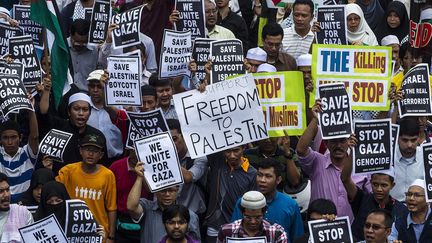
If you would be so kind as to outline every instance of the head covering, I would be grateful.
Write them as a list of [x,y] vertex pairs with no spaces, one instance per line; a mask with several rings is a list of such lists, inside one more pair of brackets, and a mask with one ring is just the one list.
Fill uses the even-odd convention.
[[0,7],[0,13],[5,14],[10,17],[10,13],[6,8],[2,7]]
[[382,16],[384,16],[384,11],[380,4],[379,0],[373,0],[368,4],[365,3],[365,0],[357,0],[356,2],[361,8],[364,14],[364,17],[368,24],[371,29],[376,33],[378,29],[378,26],[382,24],[381,21]]
[[264,196],[261,192],[255,191],[249,191],[245,193],[241,199],[241,206],[247,209],[251,209],[252,210],[264,208],[266,205],[266,200]]
[[266,63],[262,63],[264,64],[259,65],[257,69],[257,73],[266,72],[277,72],[277,70],[273,65]]
[[267,60],[267,54],[264,50],[259,47],[257,47],[248,50],[246,58],[248,59],[264,62],[268,61]]
[[420,187],[424,189],[426,188],[425,180],[421,179],[417,179],[408,187],[416,186]]
[[103,149],[105,146],[106,141],[105,140],[103,137],[97,134],[86,134],[83,139],[80,140],[80,145],[81,147],[86,146],[94,146]]
[[152,96],[157,97],[156,89],[153,86],[149,85],[144,85],[142,86],[141,87],[141,95],[144,96]]
[[395,178],[395,175],[394,168],[392,165],[389,170],[384,171],[380,171],[373,174],[384,174],[389,176],[393,178]]
[[45,168],[40,168],[33,173],[32,176],[30,183],[30,186],[26,192],[25,192],[20,200],[22,205],[29,206],[36,206],[40,204],[34,199],[33,195],[33,191],[37,186],[46,184],[47,182],[55,180],[54,174],[53,174],[52,170]]
[[299,56],[296,61],[297,61],[297,66],[311,66],[312,64],[312,55],[310,54],[303,54]]
[[[375,32],[379,41],[385,37],[389,35],[396,35],[401,45],[408,40],[409,28],[409,19],[407,11],[403,3],[397,1],[393,1],[389,3],[389,4],[381,22],[383,22],[379,26],[378,31]],[[389,16],[391,12],[395,12],[397,16],[399,16],[400,21],[400,25],[396,28],[392,28],[388,25],[387,21],[387,17]]]
[[351,32],[348,28],[347,31],[347,37],[349,42],[351,43],[356,41],[360,41],[365,44],[371,46],[377,46],[378,44],[377,40],[374,34],[367,23],[363,14],[363,12],[361,8],[357,4],[353,3],[345,5],[345,10],[346,18],[351,14],[355,14],[360,17],[360,22],[358,28],[355,32]]
[[93,80],[100,81],[101,78],[104,73],[104,70],[95,70],[93,71],[89,74],[89,75],[87,79],[87,81],[91,81]]
[[[50,215],[50,214],[54,214],[59,222],[61,227],[64,228],[65,224],[66,203],[65,201],[70,199],[70,198],[64,185],[56,181],[50,181],[45,184],[42,188],[41,196],[41,200],[38,208],[34,217],[35,221],[39,220]],[[62,203],[55,205],[48,205],[47,202],[52,196],[56,196],[64,200]]]
[[395,44],[400,45],[400,42],[397,36],[393,35],[388,35],[383,38],[382,38],[381,42],[381,46],[387,46]]
[[79,101],[84,101],[90,104],[91,106],[92,104],[90,97],[86,94],[82,93],[76,93],[72,95],[71,95],[69,99],[68,105],[70,105],[74,102]]

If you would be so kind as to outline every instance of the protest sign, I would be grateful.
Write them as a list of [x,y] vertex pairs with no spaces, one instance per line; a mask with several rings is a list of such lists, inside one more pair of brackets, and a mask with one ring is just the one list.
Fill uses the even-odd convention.
[[30,5],[14,5],[13,8],[13,14],[14,18],[18,21],[20,27],[22,27],[26,35],[30,35],[33,41],[34,46],[37,48],[43,49],[43,28],[40,24],[35,22],[30,19]]
[[175,9],[179,11],[179,20],[175,24],[176,30],[181,31],[186,31],[190,30],[192,35],[192,41],[196,38],[205,38],[205,29],[204,0],[175,0]]
[[414,47],[420,49],[422,53],[426,56],[432,55],[432,7],[429,2],[427,5],[425,0],[423,3],[424,6],[419,6],[420,1],[415,1],[411,3],[411,12],[415,11],[421,13],[417,13],[419,18],[413,15],[410,16],[411,18],[409,26],[410,26],[409,35],[409,43]]
[[23,64],[24,70],[23,82],[25,87],[29,88],[33,88],[37,83],[41,83],[42,79],[42,72],[40,63],[34,48],[33,41],[30,36],[26,35],[26,36],[13,37],[9,39],[9,54],[11,54],[12,58],[18,61]]
[[[399,125],[395,124],[391,124],[392,134],[391,140],[392,144],[392,148],[393,154],[394,156],[396,153],[396,148],[399,135],[399,127],[400,129]],[[392,164],[393,166],[393,163]]]
[[28,97],[25,89],[23,84],[20,80],[20,77],[15,75],[10,75],[0,74],[0,108],[1,112],[5,117],[11,112],[22,109],[26,109],[34,111],[33,107]]
[[32,224],[19,229],[19,232],[24,243],[43,243],[47,242],[66,243],[68,242],[66,237],[61,227],[53,213],[51,215],[36,222]]
[[109,73],[109,79],[105,86],[105,101],[106,105],[113,106],[118,105],[137,106],[141,106],[142,104],[141,88],[140,84],[141,78],[141,62],[139,56],[110,56],[108,59],[108,64],[107,68]]
[[308,221],[308,225],[310,234],[311,243],[352,243],[353,241],[349,218],[346,216],[344,217],[338,217],[333,221],[323,220],[325,219]]
[[270,137],[276,137],[285,136],[284,130],[287,130],[289,135],[302,135],[307,125],[306,120],[304,86],[303,76],[301,72],[295,71],[290,72],[258,73],[253,74],[260,101],[262,105],[267,127],[267,130]]
[[[98,224],[95,219],[93,214],[88,207],[84,201],[77,199],[70,200],[66,200],[66,213],[65,232],[69,242],[83,242],[102,243],[102,237],[97,234],[97,230]],[[94,200],[98,200],[102,194],[101,191],[97,191],[90,188],[90,190],[81,187],[79,190],[76,190],[76,194],[90,198]]]
[[85,11],[84,18],[84,19],[88,21],[89,23],[91,22],[92,14],[93,9],[91,8],[84,8],[84,13]]
[[38,208],[38,206],[26,206],[27,209],[32,215],[36,215],[35,214]]
[[111,11],[111,1],[107,0],[95,0],[93,7],[91,19],[91,23],[89,33],[89,43],[98,44],[105,41],[110,19]]
[[201,93],[195,90],[180,93],[173,96],[174,104],[182,129],[182,133],[192,159],[211,154],[255,141],[261,140],[268,137],[267,130],[261,105],[258,94],[252,75],[248,74],[230,79],[207,86],[205,92]]
[[393,160],[393,154],[391,136],[392,138],[391,123],[391,119],[384,119],[382,120],[357,120],[354,125],[354,133],[356,134],[357,144],[354,148],[353,159],[354,164],[353,167],[354,174],[364,174],[389,171]]
[[144,112],[127,112],[128,117],[130,122],[126,147],[133,148],[133,141],[152,135],[163,132],[169,131],[167,124],[162,112],[161,108],[152,111]]
[[314,84],[315,90],[311,92],[309,105],[312,106],[315,102],[315,100],[318,95],[317,91],[319,86],[329,83],[343,82],[347,89],[353,110],[372,110],[385,111],[389,110],[390,102],[388,98],[388,93],[391,82],[392,66],[391,47],[336,45],[313,45],[312,78]]
[[73,134],[58,130],[54,129],[51,129],[45,136],[41,142],[40,143],[39,148],[39,152],[44,155],[48,155],[51,158],[57,161],[62,162],[63,160],[63,154],[66,147],[70,139],[73,135]]
[[432,202],[432,143],[426,143],[421,145],[423,153],[424,174],[425,181],[426,185],[425,191],[426,197],[427,202]]
[[427,116],[432,115],[431,92],[430,87],[429,72],[429,68],[427,63],[421,63],[412,68],[406,73],[402,82],[401,88],[403,96],[402,100],[398,100],[398,106],[400,117],[411,116]]
[[223,81],[229,76],[231,76],[245,73],[243,57],[243,49],[242,42],[237,39],[230,39],[226,40],[220,40],[211,42],[210,47],[210,55],[212,59],[212,68],[210,76],[210,82],[211,84]]
[[8,53],[9,41],[10,38],[13,37],[18,36],[22,36],[24,33],[23,29],[20,27],[16,27],[8,25],[10,24],[2,23],[0,21],[0,56],[3,56]]
[[144,162],[144,176],[152,193],[158,191],[168,188],[175,185],[183,184],[183,178],[175,145],[169,133],[167,132],[156,134],[134,141],[134,145],[139,161]]
[[188,64],[190,60],[192,52],[191,31],[181,32],[165,29],[163,39],[163,43],[160,56],[159,75],[160,78],[177,77],[175,76],[185,75],[190,76],[190,72],[188,68]]
[[119,14],[114,15],[111,22],[120,26],[113,30],[113,45],[115,49],[122,48],[139,44],[140,42],[139,34],[140,32],[141,15],[143,6],[138,6],[138,7],[131,9]]
[[206,75],[205,69],[205,65],[207,62],[209,58],[210,52],[210,44],[212,40],[210,39],[198,38],[194,40],[193,45],[192,55],[192,59],[194,59],[197,65],[197,68],[196,75],[199,80],[204,80]]
[[11,63],[7,63],[5,60],[1,59],[0,60],[0,74],[11,75],[17,75],[21,81],[24,74],[23,73],[24,69],[22,64],[16,61],[15,61]]
[[343,84],[339,83],[329,84],[318,87],[319,95],[321,102],[321,107],[323,112],[318,113],[319,121],[323,139],[345,138],[349,137],[352,132],[352,117],[350,104],[348,95]]
[[346,28],[345,6],[341,5],[336,5],[332,6],[322,6],[318,7],[317,14],[317,19],[320,25],[321,29],[316,34],[317,43],[322,44],[331,44],[346,45],[348,44],[346,35],[347,27]]
[[256,237],[240,238],[226,237],[226,242],[229,243],[266,243],[267,241],[266,237],[264,236],[260,236],[262,237]]

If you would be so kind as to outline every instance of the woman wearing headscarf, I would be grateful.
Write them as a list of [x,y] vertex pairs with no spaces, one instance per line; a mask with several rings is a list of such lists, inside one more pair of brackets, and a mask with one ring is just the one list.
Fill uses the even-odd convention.
[[347,38],[349,43],[355,45],[360,45],[377,46],[378,44],[376,37],[372,30],[371,30],[364,17],[362,9],[356,3],[352,3],[345,6],[345,12],[347,24]]
[[381,25],[382,17],[385,13],[379,1],[380,0],[357,0],[356,2],[360,7],[364,13],[364,17],[369,26],[374,33],[377,33],[378,29],[379,29],[379,25]]
[[409,27],[409,18],[404,4],[398,1],[394,1],[389,4],[385,14],[384,19],[382,19],[382,23],[379,28],[379,31],[376,32],[379,43],[381,43],[382,38],[389,35],[393,35],[397,36],[401,45],[408,41]]
[[52,171],[52,170],[45,168],[40,168],[33,173],[32,176],[30,183],[30,187],[28,189],[23,195],[19,202],[21,204],[25,206],[38,206],[40,202],[41,194],[41,192],[43,185],[50,181],[56,180]]

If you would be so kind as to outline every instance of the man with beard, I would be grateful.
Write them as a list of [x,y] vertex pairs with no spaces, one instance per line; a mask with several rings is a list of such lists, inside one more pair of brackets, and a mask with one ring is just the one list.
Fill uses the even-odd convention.
[[190,219],[190,215],[189,211],[185,206],[181,205],[173,205],[168,207],[163,211],[162,215],[162,219],[167,235],[162,238],[158,243],[197,243],[200,241],[195,240],[187,234],[187,231]]
[[11,194],[7,176],[0,172],[0,242],[21,242],[22,240],[18,229],[27,225],[33,223],[33,218],[31,214],[25,206],[21,206],[16,204],[10,204],[11,198]]

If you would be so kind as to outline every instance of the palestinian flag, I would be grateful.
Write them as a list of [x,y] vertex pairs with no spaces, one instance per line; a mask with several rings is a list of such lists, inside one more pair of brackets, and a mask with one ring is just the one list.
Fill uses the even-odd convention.
[[267,4],[268,8],[284,8],[287,3],[292,3],[295,1],[293,0],[267,0]]
[[410,26],[409,37],[410,43],[413,47],[421,49],[421,52],[427,55],[432,55],[432,7],[423,9],[420,13],[419,21],[412,19],[410,21]]

